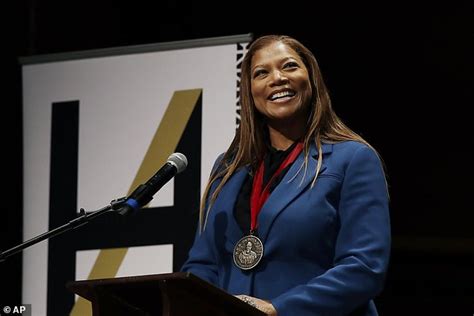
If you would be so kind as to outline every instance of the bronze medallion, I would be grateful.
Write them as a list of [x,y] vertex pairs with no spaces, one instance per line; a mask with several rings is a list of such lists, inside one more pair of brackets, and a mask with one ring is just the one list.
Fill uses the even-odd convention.
[[233,255],[234,262],[237,266],[243,270],[249,270],[255,267],[260,261],[263,256],[263,245],[260,239],[253,235],[245,236],[238,241],[234,248]]

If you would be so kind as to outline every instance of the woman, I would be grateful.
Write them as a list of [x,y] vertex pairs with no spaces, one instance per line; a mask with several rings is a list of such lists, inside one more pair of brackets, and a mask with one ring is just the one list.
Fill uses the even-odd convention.
[[[341,122],[332,109],[330,99],[315,57],[306,47],[292,37],[271,35],[259,38],[252,43],[242,63],[241,76],[241,121],[239,129],[228,150],[217,159],[207,186],[201,207],[200,230],[182,270],[190,272],[238,297],[271,315],[378,315],[372,299],[382,290],[390,252],[390,230],[387,186],[381,162],[376,152],[367,142]],[[239,255],[248,248],[249,242],[257,257],[250,262],[239,260]]]

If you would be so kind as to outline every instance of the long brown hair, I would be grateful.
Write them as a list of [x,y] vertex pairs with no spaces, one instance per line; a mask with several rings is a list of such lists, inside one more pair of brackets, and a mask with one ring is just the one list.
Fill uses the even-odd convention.
[[[307,68],[313,94],[310,101],[310,111],[306,131],[303,137],[305,159],[304,163],[305,171],[308,162],[310,145],[314,143],[318,150],[318,162],[312,185],[314,185],[322,163],[322,142],[338,142],[350,140],[361,142],[371,147],[364,139],[345,125],[332,109],[330,98],[317,61],[312,52],[301,43],[292,37],[281,35],[266,35],[258,38],[251,44],[241,66],[241,74],[240,91],[241,119],[239,128],[231,144],[214,170],[205,189],[201,203],[199,220],[201,232],[205,227],[209,210],[222,188],[238,168],[249,165],[251,172],[255,171],[258,164],[265,154],[267,146],[265,141],[266,127],[263,117],[256,109],[251,92],[251,61],[256,52],[275,42],[280,42],[292,49],[299,55]],[[220,178],[221,180],[208,200],[208,194],[213,183]]]

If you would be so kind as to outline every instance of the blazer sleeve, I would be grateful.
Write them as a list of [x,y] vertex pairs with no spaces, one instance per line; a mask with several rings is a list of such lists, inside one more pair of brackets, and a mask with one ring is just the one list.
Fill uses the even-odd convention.
[[201,234],[198,228],[193,245],[189,252],[188,257],[181,269],[184,272],[189,272],[214,285],[218,286],[218,278],[217,259],[211,242],[212,238],[209,230],[204,230]]
[[308,283],[297,286],[273,299],[272,303],[280,316],[291,315],[346,315],[352,311],[367,304],[382,290],[389,260],[390,250],[390,224],[388,200],[388,193],[385,177],[380,159],[374,151],[368,147],[364,146],[356,150],[347,166],[344,179],[342,184],[338,214],[340,223],[340,227],[336,241],[333,267],[328,270],[323,274],[312,279]]
[[[218,277],[217,258],[213,244],[214,236],[213,238],[214,232],[210,229],[204,229],[201,233],[199,227],[200,223],[199,222],[195,237],[194,242],[188,254],[188,257],[181,269],[182,272],[189,272],[217,286],[218,282]],[[216,160],[212,169],[211,174],[212,175],[216,172],[224,155],[222,153]],[[217,186],[219,181],[216,181],[212,186],[206,198],[206,209],[208,205],[208,200]]]

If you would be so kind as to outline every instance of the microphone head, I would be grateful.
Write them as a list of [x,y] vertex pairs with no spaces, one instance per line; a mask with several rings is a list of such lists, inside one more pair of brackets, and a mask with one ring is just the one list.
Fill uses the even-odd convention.
[[171,154],[168,159],[167,162],[170,163],[176,167],[177,171],[177,173],[179,173],[185,170],[187,166],[188,162],[186,157],[184,154],[175,152],[177,153],[175,153]]

